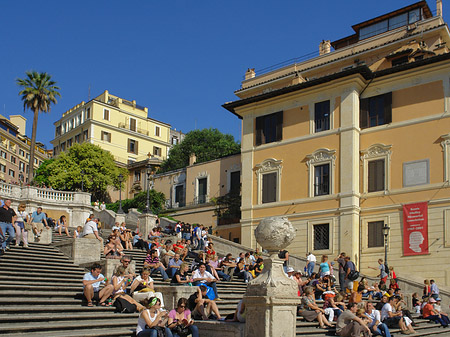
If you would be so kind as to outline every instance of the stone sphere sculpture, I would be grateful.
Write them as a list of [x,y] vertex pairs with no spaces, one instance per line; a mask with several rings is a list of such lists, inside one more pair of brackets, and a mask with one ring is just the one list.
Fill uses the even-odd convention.
[[262,220],[255,230],[255,237],[257,241],[262,247],[270,252],[278,252],[286,247],[294,240],[295,236],[295,229],[286,217],[276,216],[271,217],[267,217]]

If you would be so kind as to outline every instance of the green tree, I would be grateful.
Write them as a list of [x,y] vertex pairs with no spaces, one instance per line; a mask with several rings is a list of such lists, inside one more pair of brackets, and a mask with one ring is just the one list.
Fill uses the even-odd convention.
[[162,163],[160,172],[165,172],[185,167],[189,165],[189,159],[192,154],[196,154],[196,162],[199,163],[220,158],[229,155],[240,153],[240,145],[231,134],[223,134],[218,129],[211,129],[196,130],[188,132],[183,141],[172,148],[169,153],[169,157]]
[[71,191],[80,190],[83,179],[84,190],[92,194],[94,199],[107,199],[107,188],[110,186],[119,187],[118,177],[120,173],[126,178],[129,172],[124,168],[120,168],[115,164],[114,159],[111,153],[100,148],[99,146],[87,143],[72,145],[67,152],[63,152],[56,157],[43,163],[36,172],[36,181],[51,186],[56,189]]
[[55,104],[57,103],[56,97],[61,95],[59,92],[60,88],[56,86],[56,82],[51,80],[51,75],[44,72],[42,74],[35,71],[26,72],[27,77],[23,79],[17,79],[16,82],[22,89],[19,93],[23,102],[24,112],[28,107],[33,113],[33,118],[32,133],[30,149],[28,180],[30,182],[33,180],[36,137],[39,112],[50,112],[52,103]]
[[[147,191],[142,191],[136,195],[133,199],[128,199],[122,200],[122,208],[126,213],[131,208],[137,208],[141,212],[145,210],[146,205]],[[151,189],[150,192],[150,207],[153,214],[159,214],[163,210],[163,206],[165,202],[165,195],[161,192]],[[107,209],[117,212],[119,205],[119,201],[114,202],[116,203],[106,204]]]

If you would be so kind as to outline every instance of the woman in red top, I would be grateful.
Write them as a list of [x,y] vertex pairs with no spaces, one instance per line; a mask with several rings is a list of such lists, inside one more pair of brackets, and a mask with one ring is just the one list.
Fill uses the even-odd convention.
[[393,289],[395,291],[397,289],[399,289],[399,286],[395,280],[396,279],[390,279],[390,282],[389,289]]
[[207,248],[206,253],[207,255],[214,256],[216,253],[213,247],[213,244],[211,243],[209,243]]
[[435,299],[431,297],[428,302],[423,308],[422,310],[423,314],[423,318],[425,318],[433,321],[439,323],[445,328],[450,324],[450,321],[448,317],[444,315],[442,315],[437,311],[434,308],[432,304],[436,302],[436,300]]
[[430,282],[427,278],[425,281],[424,279],[424,285],[423,296],[428,297],[431,292],[431,289]]

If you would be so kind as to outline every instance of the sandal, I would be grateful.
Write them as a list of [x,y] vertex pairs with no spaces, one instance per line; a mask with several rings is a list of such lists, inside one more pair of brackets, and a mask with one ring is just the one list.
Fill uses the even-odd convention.
[[99,302],[99,306],[107,307],[106,306],[108,305],[104,302]]
[[93,301],[87,303],[87,307],[94,307],[93,303],[91,302]]

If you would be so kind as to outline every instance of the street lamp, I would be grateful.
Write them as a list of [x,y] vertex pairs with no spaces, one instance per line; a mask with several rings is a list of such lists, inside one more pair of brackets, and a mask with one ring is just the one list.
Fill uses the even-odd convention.
[[117,212],[118,214],[122,214],[124,213],[122,209],[121,191],[121,190],[123,179],[124,178],[122,174],[119,174],[118,178],[119,182],[119,208]]
[[384,238],[385,257],[385,264],[387,264],[387,255],[388,243],[388,239],[390,228],[388,224],[384,224],[383,228],[382,229],[383,234]]
[[85,171],[83,170],[81,170],[81,191],[84,192],[84,179]]
[[152,214],[151,208],[150,205],[150,179],[152,172],[152,168],[150,162],[146,167],[147,181],[147,194],[146,207],[144,211],[144,213]]

